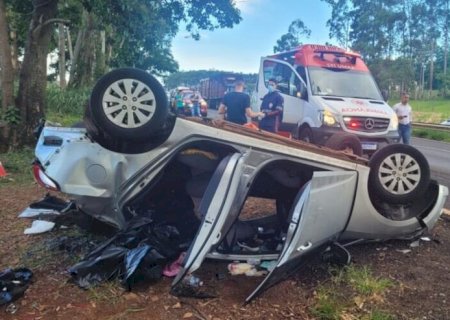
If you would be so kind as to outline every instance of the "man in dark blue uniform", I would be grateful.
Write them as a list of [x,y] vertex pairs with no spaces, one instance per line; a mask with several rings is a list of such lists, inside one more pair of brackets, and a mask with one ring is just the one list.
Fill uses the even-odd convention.
[[284,103],[284,99],[276,88],[277,86],[277,81],[271,77],[268,82],[268,88],[269,92],[264,96],[261,106],[261,110],[264,114],[264,116],[259,123],[259,128],[262,130],[268,131],[276,133],[282,120],[283,114]]
[[219,114],[226,114],[226,120],[232,122],[243,125],[243,124],[247,123],[247,117],[253,118],[254,117],[263,116],[262,112],[252,112],[250,104],[250,99],[249,95],[244,92],[244,82],[241,80],[237,80],[235,84],[235,91],[227,93],[224,97],[218,111]]

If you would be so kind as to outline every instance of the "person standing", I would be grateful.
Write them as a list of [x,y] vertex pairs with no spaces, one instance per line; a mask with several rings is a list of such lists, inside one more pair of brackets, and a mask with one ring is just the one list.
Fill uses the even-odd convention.
[[195,116],[199,117],[201,116],[200,111],[200,93],[197,91],[195,91],[191,98],[191,100],[193,107],[193,114],[194,118]]
[[234,123],[243,125],[243,124],[247,123],[247,117],[253,118],[254,117],[260,117],[265,116],[260,112],[252,112],[250,104],[250,96],[244,92],[244,82],[241,80],[237,80],[235,83],[235,91],[226,93],[221,103],[219,108],[218,113],[225,115],[226,120]]
[[175,101],[177,113],[179,115],[184,115],[184,105],[183,96],[181,90],[179,90],[176,95],[175,97]]
[[398,131],[403,143],[406,144],[410,144],[411,131],[412,113],[412,109],[409,103],[409,95],[406,93],[402,93],[401,102],[394,105],[393,109],[396,113],[399,121],[398,127]]
[[264,96],[261,106],[261,111],[264,115],[259,124],[260,129],[272,132],[277,133],[283,116],[284,100],[283,98],[277,89],[277,81],[271,77],[268,82],[268,88],[269,92]]

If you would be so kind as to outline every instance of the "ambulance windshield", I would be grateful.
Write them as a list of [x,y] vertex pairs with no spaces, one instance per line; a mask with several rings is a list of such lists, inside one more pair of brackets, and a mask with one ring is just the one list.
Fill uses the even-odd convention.
[[369,72],[358,71],[349,69],[335,68],[309,67],[309,77],[312,91],[312,95],[327,96],[348,97],[364,99],[383,100],[383,99],[374,80]]

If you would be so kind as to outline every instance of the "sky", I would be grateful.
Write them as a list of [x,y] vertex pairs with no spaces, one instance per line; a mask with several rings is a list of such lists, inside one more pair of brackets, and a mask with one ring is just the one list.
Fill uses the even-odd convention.
[[181,28],[173,42],[172,49],[175,60],[179,62],[180,71],[197,70],[216,70],[249,73],[258,73],[260,57],[272,54],[277,40],[284,34],[288,32],[289,25],[296,19],[301,19],[312,32],[310,37],[301,42],[306,43],[312,43],[323,44],[329,40],[326,23],[331,15],[331,10],[325,2],[317,0],[237,0],[237,5],[241,12],[242,21],[230,29],[218,29],[214,31],[200,31],[201,39],[197,41],[191,38],[188,32]]

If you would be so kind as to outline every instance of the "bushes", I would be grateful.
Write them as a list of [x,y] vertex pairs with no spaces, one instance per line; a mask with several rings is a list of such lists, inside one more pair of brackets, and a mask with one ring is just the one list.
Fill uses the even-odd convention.
[[47,89],[47,103],[46,118],[51,121],[60,123],[65,126],[69,126],[83,118],[84,109],[90,94],[91,88],[61,90],[58,86],[50,84]]

